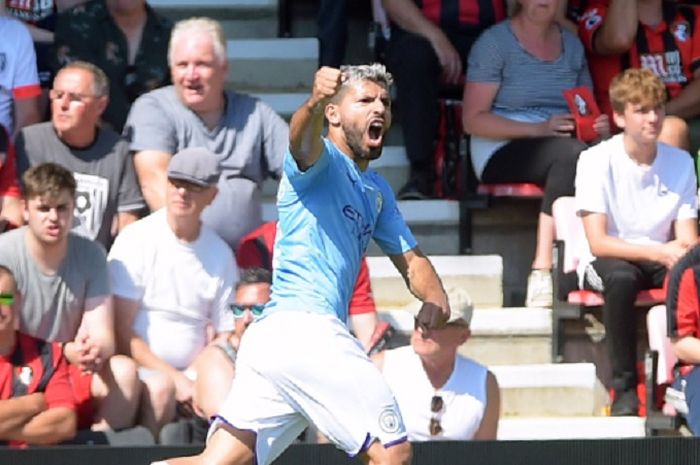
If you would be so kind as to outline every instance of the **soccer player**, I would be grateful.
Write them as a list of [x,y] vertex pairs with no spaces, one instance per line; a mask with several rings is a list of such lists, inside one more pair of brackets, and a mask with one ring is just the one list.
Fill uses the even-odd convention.
[[[382,377],[345,326],[348,304],[363,254],[371,236],[391,258],[412,291],[424,304],[418,316],[419,324],[432,328],[444,326],[451,313],[441,281],[427,258],[423,255],[399,212],[390,186],[375,172],[367,169],[370,161],[381,156],[383,138],[392,121],[389,90],[391,77],[380,64],[332,68],[324,67],[316,72],[311,96],[295,113],[290,124],[290,145],[284,161],[284,173],[278,193],[279,222],[273,276],[272,297],[261,318],[249,326],[237,357],[237,374],[228,397],[210,428],[207,448],[198,456],[169,460],[167,464],[270,464],[312,422],[323,435],[350,455],[359,455],[366,464],[409,464],[411,449],[396,401]],[[327,140],[321,137],[325,117],[329,126]]]

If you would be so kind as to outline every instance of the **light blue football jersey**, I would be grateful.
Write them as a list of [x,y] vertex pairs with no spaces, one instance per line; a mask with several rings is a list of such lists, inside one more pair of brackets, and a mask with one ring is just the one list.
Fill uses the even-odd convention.
[[377,173],[369,169],[363,172],[329,140],[324,139],[324,149],[318,161],[306,171],[300,171],[288,149],[284,161],[284,173],[280,183],[277,200],[279,218],[274,254],[272,296],[265,313],[283,310],[296,310],[335,314],[343,323],[347,321],[349,301],[353,292],[361,260],[372,237],[385,253],[391,255],[401,254],[415,247],[417,243],[398,210],[395,198],[388,183]]

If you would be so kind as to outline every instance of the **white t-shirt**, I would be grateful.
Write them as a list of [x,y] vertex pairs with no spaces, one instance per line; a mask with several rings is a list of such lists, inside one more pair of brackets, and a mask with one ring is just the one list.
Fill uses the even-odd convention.
[[31,36],[25,25],[16,19],[0,15],[0,124],[7,129],[9,134],[13,134],[14,128],[14,111],[13,100],[34,97],[40,95],[41,91],[39,84],[35,52]]
[[134,330],[147,344],[153,353],[177,369],[186,369],[206,345],[206,328],[209,323],[218,332],[230,331],[234,328],[233,315],[228,305],[233,302],[233,287],[238,279],[238,272],[233,254],[228,245],[204,224],[196,241],[189,243],[178,240],[168,224],[164,208],[130,225],[118,235],[108,257],[109,270],[114,295],[124,298],[141,301],[141,305],[134,321]]
[[[435,390],[427,377],[419,357],[410,345],[385,351],[382,372],[397,400],[408,434],[410,441],[454,440],[468,440],[473,438],[481,423],[487,403],[487,377],[488,371],[486,367],[472,360],[457,354],[453,371],[444,386]],[[434,395],[442,396],[444,406],[441,412],[435,413],[431,412],[431,401]],[[432,418],[439,419],[443,432],[435,436],[430,435],[429,426]]]
[[[696,177],[692,159],[687,152],[662,143],[657,144],[657,155],[651,166],[640,166],[625,152],[622,133],[582,152],[577,165],[575,204],[577,212],[604,213],[607,217],[607,234],[634,244],[658,244],[667,242],[673,237],[673,221],[696,218],[698,205],[696,188]],[[582,282],[586,267],[594,258],[586,241],[582,241],[580,253],[581,260],[577,268],[579,278]]]

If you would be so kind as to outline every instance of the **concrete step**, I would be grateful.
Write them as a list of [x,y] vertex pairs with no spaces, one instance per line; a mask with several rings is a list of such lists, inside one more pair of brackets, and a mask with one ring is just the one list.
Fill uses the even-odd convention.
[[[501,365],[548,364],[551,360],[551,310],[536,308],[475,308],[470,326],[472,334],[468,341],[460,347],[459,352],[488,366]],[[400,335],[401,340],[407,342],[413,329],[414,315],[403,309],[379,308],[379,317],[391,324]]]
[[221,22],[226,37],[230,39],[235,38],[265,38],[276,37],[278,32],[278,0],[149,0],[149,4],[160,13],[174,21],[196,16],[204,16],[213,18]]
[[494,366],[490,367],[497,379],[501,390],[501,417],[515,416],[519,417],[540,416],[594,416],[603,415],[609,402],[608,394],[596,375],[596,366],[591,363],[563,363],[557,364]]
[[[426,201],[398,201],[398,207],[416,238],[422,251],[427,254],[436,255],[453,255],[459,253],[459,202],[446,200],[428,200]],[[263,218],[268,221],[277,219],[277,211],[273,198],[268,198],[263,204]],[[375,243],[371,241],[367,251],[368,256],[380,256],[384,254]],[[502,305],[491,305],[498,308]]]
[[[453,287],[462,288],[469,292],[476,307],[502,307],[502,290],[501,283],[503,268],[501,257],[493,255],[489,256],[446,256],[432,255],[430,259],[446,288]],[[407,289],[404,281],[388,257],[384,256],[377,256],[367,258],[369,268],[372,288],[375,301],[379,307],[389,307],[400,308],[417,301]]]
[[636,417],[529,417],[525,418],[500,418],[497,439],[502,440],[546,440],[569,439],[599,439],[638,438],[645,437],[644,418]]
[[268,92],[263,92],[261,93],[252,93],[252,95],[259,98],[266,103],[286,120],[289,120],[293,114],[309,96],[309,92],[282,92],[278,93]]
[[270,92],[270,89],[283,89],[288,92],[307,90],[311,87],[318,60],[318,40],[314,38],[288,38],[282,39],[272,38],[270,39],[248,39],[230,40],[227,45],[228,57],[230,64],[227,85],[236,90],[252,93],[257,92]]

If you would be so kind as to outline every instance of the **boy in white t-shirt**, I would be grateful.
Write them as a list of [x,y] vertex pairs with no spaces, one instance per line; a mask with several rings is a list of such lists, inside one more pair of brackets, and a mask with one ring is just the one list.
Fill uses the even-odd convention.
[[583,222],[588,244],[578,269],[580,283],[583,288],[602,292],[605,298],[603,313],[608,351],[612,367],[612,386],[616,392],[611,415],[636,415],[638,411],[636,357],[636,312],[633,305],[639,290],[661,287],[667,271],[697,240],[697,210],[696,179],[692,159],[688,153],[658,141],[665,114],[666,90],[661,80],[648,70],[628,69],[613,80],[609,89],[614,121],[624,132],[583,152],[578,160],[576,180],[576,208]]

